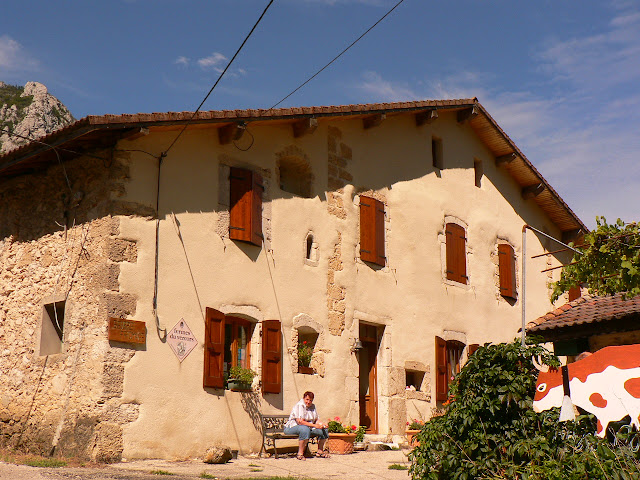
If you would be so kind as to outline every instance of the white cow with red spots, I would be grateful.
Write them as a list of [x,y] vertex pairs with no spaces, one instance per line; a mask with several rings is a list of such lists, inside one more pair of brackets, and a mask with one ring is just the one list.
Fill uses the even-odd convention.
[[553,407],[562,407],[564,396],[568,396],[573,404],[596,416],[598,420],[597,429],[598,436],[605,437],[608,422],[620,420],[629,414],[632,424],[640,429],[640,345],[623,345],[606,347],[581,360],[577,361],[559,369],[554,369],[534,363],[540,371],[537,382],[533,405],[535,411],[540,412]]

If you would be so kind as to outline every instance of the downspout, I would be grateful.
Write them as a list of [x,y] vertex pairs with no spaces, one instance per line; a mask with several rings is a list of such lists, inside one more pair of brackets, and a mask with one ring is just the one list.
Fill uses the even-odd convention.
[[526,230],[529,229],[569,249],[578,254],[582,254],[583,253],[570,246],[539,230],[527,224],[522,227],[522,247],[523,251],[522,260],[522,299],[521,304],[522,320],[521,333],[522,331],[521,343],[522,347],[525,347],[526,331],[526,259]]
[[[153,307],[153,312],[155,319],[156,329],[159,337],[162,342],[166,342],[167,332],[166,328],[162,328],[159,321],[157,309],[158,286],[159,276],[158,272],[159,268],[159,238],[160,216],[159,212],[160,190],[160,180],[161,168],[163,160],[166,156],[166,152],[163,152],[158,158],[157,192],[156,203],[156,216],[155,243],[155,261],[154,284]],[[162,331],[165,335],[160,335]]]

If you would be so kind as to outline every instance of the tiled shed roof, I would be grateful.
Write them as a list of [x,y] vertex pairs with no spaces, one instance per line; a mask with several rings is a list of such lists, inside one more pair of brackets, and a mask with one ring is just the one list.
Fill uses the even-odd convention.
[[596,296],[586,295],[564,305],[529,323],[527,327],[528,333],[543,333],[557,330],[577,327],[596,323],[622,319],[634,315],[640,314],[640,295],[623,301],[622,294],[617,294],[612,296]]

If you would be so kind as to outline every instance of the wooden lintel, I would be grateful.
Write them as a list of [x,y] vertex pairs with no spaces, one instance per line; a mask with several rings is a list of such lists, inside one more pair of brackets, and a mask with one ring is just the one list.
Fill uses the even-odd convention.
[[537,196],[544,191],[546,187],[542,182],[538,184],[534,184],[523,188],[521,194],[523,199],[529,199],[533,198]]
[[135,128],[130,130],[126,132],[121,135],[121,139],[129,141],[131,141],[149,134],[149,129],[144,127],[140,127],[142,128]]
[[502,166],[510,163],[518,157],[516,153],[512,151],[512,153],[496,157],[495,162],[496,166]]
[[421,126],[426,124],[430,124],[439,117],[436,109],[431,109],[421,112],[417,113],[415,116],[416,126]]
[[308,118],[304,118],[293,123],[293,132],[295,139],[304,135],[313,133],[317,129],[318,125],[318,120],[314,117],[310,117]]
[[380,125],[386,118],[386,113],[382,112],[384,113],[380,113],[363,118],[363,125],[364,129],[367,129],[375,127]]
[[479,114],[479,110],[477,106],[473,105],[472,107],[468,108],[458,111],[457,115],[457,119],[458,123],[463,124],[469,121],[475,117]]
[[577,229],[564,231],[563,230],[561,239],[563,243],[575,242],[577,240],[584,235],[584,233],[580,227],[579,229]]
[[218,129],[219,143],[223,145],[231,143],[232,141],[236,141],[240,139],[244,133],[246,129],[246,122],[238,122],[236,123],[232,123]]

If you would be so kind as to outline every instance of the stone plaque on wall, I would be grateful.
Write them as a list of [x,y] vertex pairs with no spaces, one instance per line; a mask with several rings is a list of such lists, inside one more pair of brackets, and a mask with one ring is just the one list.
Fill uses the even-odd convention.
[[170,331],[167,336],[167,341],[174,353],[178,358],[181,363],[195,347],[198,343],[197,340],[184,320],[182,318]]
[[146,343],[146,327],[145,322],[118,318],[109,318],[109,324],[108,339],[111,341],[116,341],[125,343],[144,344]]

